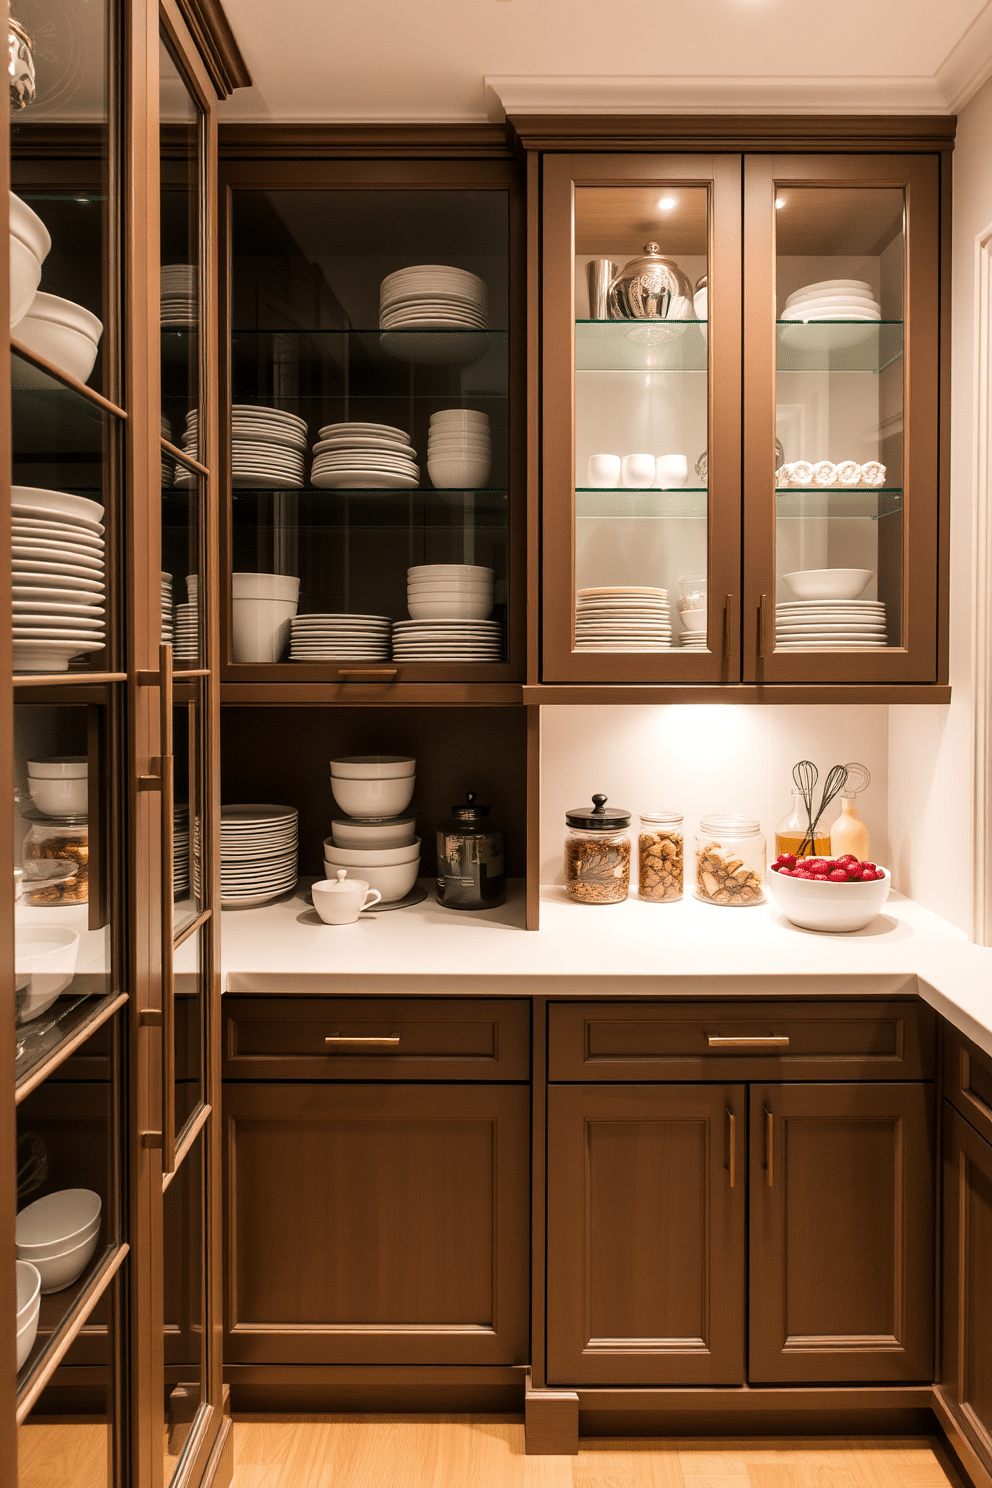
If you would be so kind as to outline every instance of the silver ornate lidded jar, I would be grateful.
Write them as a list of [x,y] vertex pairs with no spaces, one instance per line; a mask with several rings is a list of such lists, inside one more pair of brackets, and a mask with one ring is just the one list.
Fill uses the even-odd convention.
[[673,260],[662,257],[658,243],[650,242],[645,246],[643,255],[631,259],[612,280],[609,295],[610,314],[615,319],[666,319],[673,299],[681,297],[691,302],[693,292],[691,283]]
[[10,102],[11,109],[16,111],[27,107],[36,100],[36,78],[32,39],[20,23],[11,16],[8,21],[9,62],[8,66]]

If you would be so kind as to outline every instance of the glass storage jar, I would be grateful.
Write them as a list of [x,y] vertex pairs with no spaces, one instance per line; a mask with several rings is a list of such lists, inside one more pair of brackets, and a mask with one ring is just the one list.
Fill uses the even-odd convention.
[[696,898],[709,903],[733,907],[753,905],[763,901],[766,846],[758,820],[734,814],[712,814],[701,817],[696,840]]
[[669,902],[681,900],[683,893],[684,863],[683,816],[673,810],[640,813],[640,828],[638,840],[638,897],[649,902]]
[[792,806],[789,812],[777,825],[775,833],[775,854],[790,853],[796,856],[830,856],[830,835],[826,829],[819,829],[814,840],[810,841],[810,827],[809,818],[800,792],[792,792]]
[[505,902],[506,894],[504,835],[502,828],[490,817],[490,806],[477,803],[475,792],[467,792],[464,805],[452,806],[452,818],[440,824],[437,830],[437,902],[446,907],[459,910],[479,910],[495,907]]
[[587,904],[605,904],[623,902],[629,894],[631,849],[629,826],[631,813],[621,808],[606,809],[606,795],[598,794],[592,797],[592,807],[576,807],[566,812],[565,870],[566,892],[577,902]]
[[24,869],[21,898],[24,904],[36,906],[71,904],[84,904],[88,902],[88,826],[86,818],[74,817],[59,818],[48,817],[33,821],[23,843],[22,858]]

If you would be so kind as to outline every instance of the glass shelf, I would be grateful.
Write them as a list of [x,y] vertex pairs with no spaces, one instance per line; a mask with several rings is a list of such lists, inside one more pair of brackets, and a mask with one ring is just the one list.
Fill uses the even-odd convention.
[[878,520],[887,516],[900,514],[903,509],[903,492],[900,488],[840,489],[839,488],[791,488],[776,490],[776,514],[778,518],[845,520],[854,519]]
[[661,371],[706,373],[708,366],[707,322],[691,320],[674,322],[652,321],[596,321],[578,320],[575,324],[575,372]]
[[576,488],[575,519],[626,520],[691,520],[706,519],[708,512],[708,488],[683,487],[675,490],[624,488],[597,489],[593,488]]
[[781,372],[847,371],[878,374],[903,356],[904,323],[900,320],[879,322],[841,321],[776,322],[777,370]]
[[[255,488],[234,489],[233,515],[236,526],[286,531],[351,530],[366,528],[379,530],[446,529],[469,527],[506,529],[508,522],[508,490],[497,488],[456,491],[423,490],[400,492],[393,490],[271,490]],[[295,499],[295,510],[285,511],[290,497]]]

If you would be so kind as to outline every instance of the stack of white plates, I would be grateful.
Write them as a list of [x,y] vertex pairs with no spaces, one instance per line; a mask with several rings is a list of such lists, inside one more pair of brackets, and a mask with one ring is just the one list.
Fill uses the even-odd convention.
[[161,325],[185,329],[195,324],[197,317],[198,270],[196,265],[186,264],[162,265],[160,272]]
[[681,649],[696,651],[707,651],[707,635],[706,628],[701,629],[683,629],[679,637]]
[[199,653],[198,640],[198,604],[194,601],[177,605],[175,610],[174,651],[174,661],[197,661]]
[[95,501],[66,493],[14,485],[12,495],[13,666],[16,672],[65,672],[71,659],[102,650],[105,644],[104,596],[105,584],[103,507]]
[[854,345],[872,333],[872,328],[881,318],[881,310],[867,281],[837,279],[816,282],[797,291],[788,297],[781,316],[783,322],[826,323],[821,331],[797,330],[790,325],[783,328],[782,337],[787,343],[808,350],[834,350]]
[[393,659],[401,661],[500,661],[502,657],[502,634],[499,622],[486,620],[434,619],[397,622],[393,627]]
[[173,576],[163,571],[161,577],[160,601],[161,605],[161,638],[164,643],[172,643],[174,638],[173,590]]
[[389,617],[338,613],[299,615],[291,619],[290,660],[305,661],[341,660],[380,661],[389,659],[390,628],[392,623]]
[[401,269],[385,277],[380,285],[380,326],[382,330],[413,329],[485,329],[487,325],[487,292],[485,282],[470,271],[450,266],[424,264]]
[[314,445],[311,481],[314,486],[324,488],[382,489],[388,488],[411,489],[419,486],[420,472],[416,462],[416,452],[404,430],[391,426],[366,422],[333,423],[320,429],[318,442]]
[[188,894],[190,884],[189,861],[190,838],[188,805],[180,803],[175,806],[173,816],[173,897],[182,897]]
[[577,590],[575,651],[600,652],[658,651],[671,649],[672,631],[667,590],[648,586],[606,586]]
[[[232,405],[232,477],[235,487],[250,488],[300,489],[304,484],[304,461],[308,440],[306,421],[294,414],[275,408],[256,405]],[[198,458],[198,413],[194,410],[187,415],[183,446],[186,452],[194,458]],[[195,475],[178,471],[176,484],[188,485],[194,483]]]
[[220,839],[221,906],[250,907],[278,897],[294,887],[297,881],[298,813],[295,808],[281,805],[247,804],[222,806]]
[[776,608],[776,650],[878,648],[887,646],[886,610],[884,602],[872,600],[813,599],[777,603]]

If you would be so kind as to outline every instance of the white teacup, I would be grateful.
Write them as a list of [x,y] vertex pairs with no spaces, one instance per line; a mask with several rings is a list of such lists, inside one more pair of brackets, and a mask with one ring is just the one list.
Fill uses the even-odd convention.
[[624,456],[622,464],[622,478],[624,487],[647,488],[651,487],[655,480],[656,468],[656,460],[653,455],[641,453],[635,453]]
[[366,880],[347,878],[347,869],[338,869],[335,880],[327,879],[313,883],[311,890],[314,906],[322,921],[327,924],[338,925],[356,922],[362,911],[369,909],[382,899],[381,892],[370,888]]
[[590,456],[587,469],[588,485],[594,488],[612,488],[618,486],[620,479],[622,462],[618,455],[606,453],[598,453]]
[[683,454],[667,454],[656,457],[656,473],[653,484],[658,489],[670,489],[685,486],[688,476],[688,463],[687,456]]

